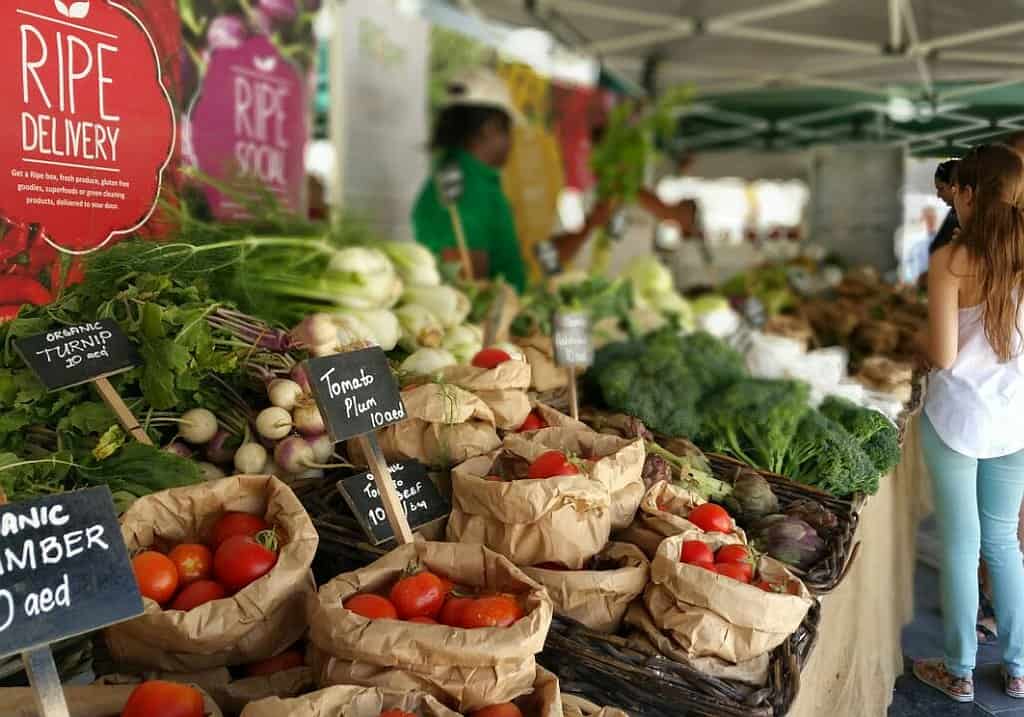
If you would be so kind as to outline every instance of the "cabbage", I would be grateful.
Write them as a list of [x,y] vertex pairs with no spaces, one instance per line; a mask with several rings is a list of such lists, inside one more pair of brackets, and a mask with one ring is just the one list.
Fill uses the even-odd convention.
[[337,305],[344,308],[362,310],[389,308],[395,304],[401,296],[403,289],[402,282],[388,256],[378,250],[365,247],[349,247],[338,251],[332,256],[325,279],[335,293],[333,298]]
[[392,311],[385,309],[343,312],[337,316],[349,316],[359,321],[373,337],[373,343],[377,344],[385,351],[391,351],[397,346],[401,333],[401,328],[398,318]]
[[693,300],[691,303],[694,315],[699,318],[706,314],[732,308],[726,298],[717,294],[706,294]]
[[470,324],[462,324],[448,331],[443,339],[442,347],[451,352],[459,364],[469,364],[473,357],[483,348],[483,332],[481,328]]
[[427,309],[440,321],[444,328],[452,328],[464,322],[471,311],[471,303],[466,295],[454,288],[449,286],[419,287],[407,287],[402,297],[402,303],[406,305],[418,305]]
[[647,255],[636,259],[628,265],[623,275],[631,281],[637,295],[649,300],[657,296],[666,294],[675,291],[675,285],[671,271],[660,262],[655,255]]
[[430,310],[419,304],[408,304],[397,309],[395,313],[401,326],[401,335],[398,342],[403,348],[411,353],[423,347],[436,348],[440,346],[444,335],[444,327]]
[[674,316],[683,330],[688,332],[694,329],[694,318],[692,309],[688,301],[676,292],[671,292],[653,297],[650,302],[652,307],[661,314]]
[[429,287],[441,285],[441,277],[435,256],[423,246],[417,243],[409,241],[402,242],[393,241],[384,243],[380,246],[394,264],[395,268],[406,286],[413,287]]
[[431,375],[436,374],[449,367],[456,365],[457,361],[451,353],[443,349],[433,348],[421,348],[413,353],[400,365],[399,371],[413,375]]

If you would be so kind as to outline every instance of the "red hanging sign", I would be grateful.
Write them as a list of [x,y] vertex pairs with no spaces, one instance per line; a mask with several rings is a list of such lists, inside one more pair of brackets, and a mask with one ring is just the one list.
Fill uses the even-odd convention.
[[154,40],[127,2],[111,0],[4,0],[0,6],[0,96],[8,98],[0,108],[0,216],[15,225],[37,224],[50,244],[68,253],[82,254],[98,249],[117,236],[129,234],[141,227],[153,213],[160,193],[163,173],[172,158],[176,132],[174,109],[163,81]]

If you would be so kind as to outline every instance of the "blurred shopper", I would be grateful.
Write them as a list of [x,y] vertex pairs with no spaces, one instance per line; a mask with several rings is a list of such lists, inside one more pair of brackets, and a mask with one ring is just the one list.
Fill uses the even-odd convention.
[[1012,698],[1024,698],[1024,563],[1017,538],[1018,514],[1024,493],[1024,435],[1019,428],[1019,408],[1024,398],[1024,338],[1021,334],[1021,279],[1024,274],[1024,159],[1003,144],[972,149],[958,165],[953,188],[954,205],[963,228],[957,239],[933,254],[929,274],[929,357],[936,370],[932,374],[922,422],[922,447],[932,478],[942,545],[942,585],[945,659],[916,661],[913,671],[918,678],[958,702],[972,702],[977,643],[975,620],[978,609],[977,575],[979,550],[991,573],[1004,667],[1004,691]]
[[956,168],[957,160],[949,160],[939,164],[936,170],[934,179],[937,197],[950,208],[944,219],[929,248],[929,255],[933,253],[950,243],[959,229],[959,224],[953,200],[953,181]]
[[446,104],[437,120],[431,144],[437,158],[433,173],[426,181],[414,207],[413,221],[416,240],[447,261],[460,260],[456,225],[460,224],[471,257],[475,278],[502,277],[521,292],[525,286],[527,272],[517,235],[512,209],[502,187],[500,171],[510,155],[513,122],[519,117],[504,81],[491,71],[479,68],[449,83]]

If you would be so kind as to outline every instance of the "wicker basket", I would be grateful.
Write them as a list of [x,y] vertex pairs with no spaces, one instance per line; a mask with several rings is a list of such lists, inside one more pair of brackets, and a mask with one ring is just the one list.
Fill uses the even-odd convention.
[[711,677],[687,665],[656,654],[648,654],[628,646],[625,638],[593,631],[561,617],[554,620],[539,662],[559,676],[562,692],[575,694],[593,702],[622,709],[634,715],[649,717],[772,717],[784,715],[793,703],[799,690],[801,671],[815,645],[821,606],[815,601],[800,628],[772,653],[767,686],[755,691],[738,683]]
[[838,520],[838,527],[826,540],[826,554],[819,562],[807,571],[792,570],[801,578],[812,593],[820,595],[829,593],[841,583],[854,561],[859,549],[859,543],[854,540],[859,520],[859,514],[863,501],[860,497],[850,500],[839,499],[814,487],[801,484],[777,474],[752,468],[746,464],[731,457],[717,454],[707,454],[716,477],[732,483],[740,472],[753,470],[766,479],[777,497],[782,511],[795,502],[805,499],[813,499],[835,514]]

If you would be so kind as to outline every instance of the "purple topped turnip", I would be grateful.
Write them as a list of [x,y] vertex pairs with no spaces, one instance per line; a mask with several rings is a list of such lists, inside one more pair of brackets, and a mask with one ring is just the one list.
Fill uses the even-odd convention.
[[249,34],[247,26],[241,17],[233,15],[222,15],[213,20],[207,32],[207,43],[210,50],[221,49],[236,49],[244,43]]
[[259,9],[274,21],[281,23],[287,23],[292,21],[296,18],[298,11],[295,0],[259,0]]

